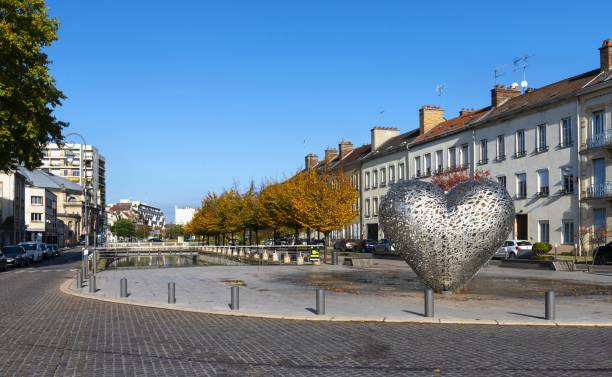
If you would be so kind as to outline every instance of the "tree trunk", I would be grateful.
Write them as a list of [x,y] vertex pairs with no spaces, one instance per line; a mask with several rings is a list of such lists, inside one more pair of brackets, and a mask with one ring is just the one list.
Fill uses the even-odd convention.
[[255,245],[259,245],[259,242],[258,229],[255,229]]

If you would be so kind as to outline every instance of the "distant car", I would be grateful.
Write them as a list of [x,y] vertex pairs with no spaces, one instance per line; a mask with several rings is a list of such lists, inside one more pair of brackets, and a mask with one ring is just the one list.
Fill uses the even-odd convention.
[[43,257],[43,252],[44,250],[42,244],[37,242],[23,242],[17,245],[23,247],[26,252],[31,263],[36,263],[42,261]]
[[494,258],[510,259],[521,258],[527,258],[533,255],[532,250],[532,242],[525,240],[506,240],[503,244],[496,252],[494,255]]
[[354,243],[349,240],[345,239],[341,239],[341,240],[336,241],[333,246],[334,250],[343,251],[353,251],[354,247]]
[[162,242],[162,240],[160,238],[156,237],[151,237],[147,239],[147,242]]
[[54,256],[54,252],[50,244],[42,244],[43,250],[43,259],[48,259]]
[[594,251],[593,253],[594,257],[594,264],[601,265],[607,264],[607,263],[612,261],[612,242],[610,242],[605,245],[597,247]]
[[59,256],[60,254],[60,249],[56,246],[58,245],[47,245],[48,249],[49,247],[51,251],[51,255],[55,256]]
[[376,241],[368,239],[362,241],[362,249],[366,252],[373,252],[375,248],[376,242]]
[[6,265],[9,267],[21,267],[28,266],[30,262],[26,252],[23,247],[15,245],[10,245],[2,248],[2,253],[6,258]]
[[373,246],[374,250],[375,253],[386,254],[395,254],[395,248],[391,245],[387,239],[381,239],[380,241]]

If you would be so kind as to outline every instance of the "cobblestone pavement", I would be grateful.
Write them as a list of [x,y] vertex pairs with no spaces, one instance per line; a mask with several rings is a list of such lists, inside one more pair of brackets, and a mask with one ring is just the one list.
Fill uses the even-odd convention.
[[68,253],[35,268],[14,270],[0,274],[0,376],[148,376],[152,375],[169,376],[384,376],[388,375],[409,376],[612,376],[612,329],[599,328],[512,327],[362,323],[322,323],[216,316],[107,303],[69,296],[59,292],[59,285],[74,275],[77,253]]

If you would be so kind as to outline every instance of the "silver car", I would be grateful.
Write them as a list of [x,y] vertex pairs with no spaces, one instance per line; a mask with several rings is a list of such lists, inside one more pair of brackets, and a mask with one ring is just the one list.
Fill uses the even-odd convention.
[[495,252],[494,258],[511,259],[525,257],[532,255],[532,242],[525,240],[508,240]]

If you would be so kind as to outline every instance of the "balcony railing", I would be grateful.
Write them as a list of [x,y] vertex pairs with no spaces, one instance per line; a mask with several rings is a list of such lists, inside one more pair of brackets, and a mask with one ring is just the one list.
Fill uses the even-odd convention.
[[505,160],[506,158],[505,154],[499,154],[501,155],[497,155],[495,159],[496,162],[500,162]]
[[515,151],[514,158],[521,158],[526,156],[526,152],[525,150],[521,150],[516,152]]
[[612,129],[608,129],[602,133],[593,135],[592,137],[587,138],[587,144],[586,142],[587,149],[591,149],[605,147],[612,147]]
[[608,181],[603,183],[591,185],[590,187],[587,187],[585,199],[595,199],[612,198],[612,182]]

